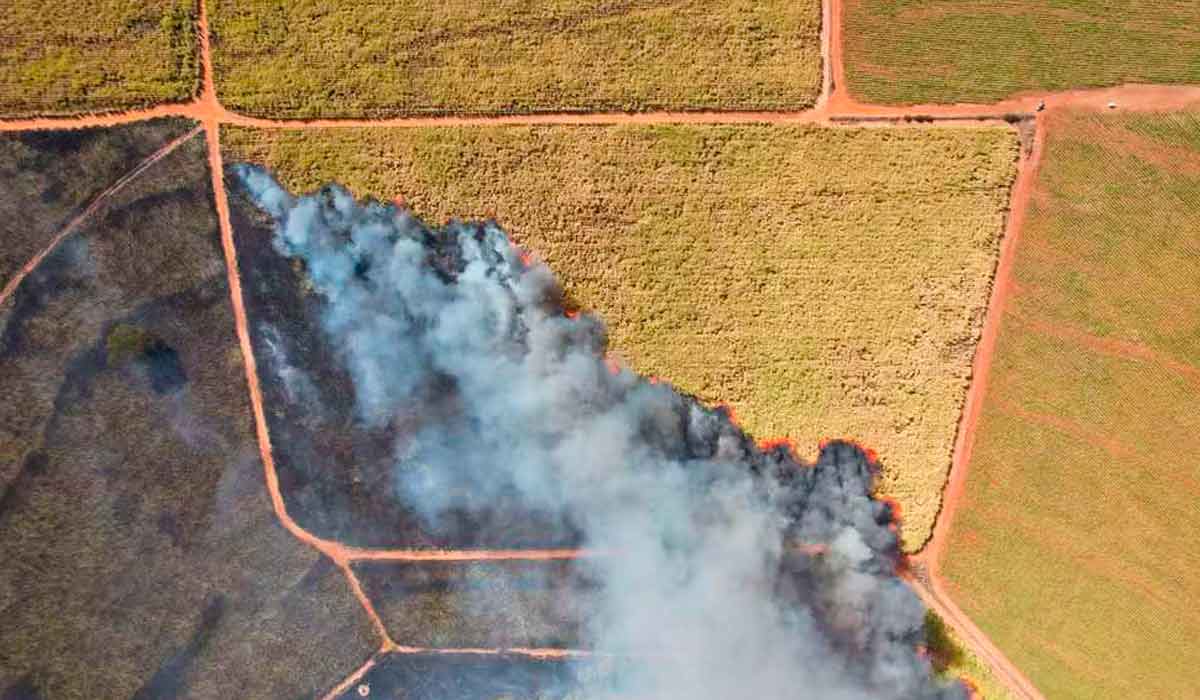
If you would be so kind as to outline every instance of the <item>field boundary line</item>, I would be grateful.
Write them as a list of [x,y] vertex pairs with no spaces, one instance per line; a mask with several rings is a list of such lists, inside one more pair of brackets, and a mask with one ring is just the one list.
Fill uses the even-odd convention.
[[1035,128],[1031,146],[1027,151],[1022,146],[1018,156],[1017,173],[1012,186],[996,264],[992,277],[989,297],[978,342],[973,355],[968,388],[956,431],[950,467],[943,490],[940,507],[931,534],[915,556],[924,559],[931,575],[935,575],[947,533],[964,486],[977,423],[987,386],[991,363],[1008,299],[1013,291],[1013,267],[1017,246],[1024,223],[1044,144],[1045,122],[1035,117]]
[[1035,117],[1032,144],[1027,152],[1023,146],[1019,152],[1017,176],[1014,181],[998,259],[980,338],[976,346],[968,388],[955,438],[950,469],[943,490],[939,509],[929,538],[918,553],[909,559],[924,570],[925,578],[909,577],[911,585],[925,603],[945,619],[1008,688],[1018,696],[1027,700],[1045,700],[1044,696],[1028,678],[954,602],[947,592],[940,570],[941,560],[954,518],[964,493],[978,424],[987,390],[990,371],[1007,303],[1014,290],[1013,269],[1017,247],[1031,200],[1032,192],[1045,146],[1046,124],[1043,118]]
[[378,651],[370,656],[362,665],[329,691],[321,696],[321,700],[334,700],[350,689],[350,687],[359,682],[378,662],[378,661],[386,652]]
[[200,133],[203,128],[198,126],[183,135],[176,138],[161,147],[94,197],[82,211],[67,222],[51,240],[48,245],[36,254],[25,265],[18,269],[0,291],[0,305],[4,304],[28,275],[70,235],[74,233],[112,197],[149,168],[172,152],[178,147]]
[[270,130],[514,126],[580,126],[712,124],[818,125],[828,127],[858,126],[878,122],[898,126],[907,125],[931,127],[973,121],[982,126],[1013,122],[1030,117],[1044,101],[1046,110],[1072,109],[1098,112],[1107,111],[1111,101],[1127,112],[1169,111],[1200,107],[1200,87],[1161,85],[1129,84],[1116,87],[1032,94],[991,104],[887,106],[853,102],[833,82],[828,100],[811,109],[750,111],[710,109],[635,112],[585,111],[487,115],[412,115],[382,118],[277,119],[249,116],[228,110],[218,102],[213,87],[207,83],[200,98],[188,103],[167,104],[146,109],[58,117],[0,118],[0,132],[76,129],[124,125],[159,118],[182,118]]
[[244,302],[227,192],[225,187],[223,160],[220,148],[220,124],[211,57],[206,1],[198,0],[199,16],[197,24],[200,42],[203,83],[199,103],[204,114],[202,125],[207,141],[207,157],[219,227],[221,244],[225,258],[230,297],[236,332],[242,354],[246,380],[266,487],[277,519],[290,534],[332,560],[342,572],[352,592],[380,640],[380,650],[386,650],[395,646],[386,628],[345,557],[338,556],[338,545],[317,538],[299,526],[288,514],[279,489],[278,477],[273,458],[265,412]]

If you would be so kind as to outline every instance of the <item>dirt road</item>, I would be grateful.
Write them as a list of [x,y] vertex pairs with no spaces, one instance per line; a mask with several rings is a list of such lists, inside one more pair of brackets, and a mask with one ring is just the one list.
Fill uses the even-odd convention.
[[93,216],[106,202],[109,198],[117,193],[147,169],[173,151],[179,146],[199,134],[202,129],[198,127],[161,147],[135,167],[93,198],[86,208],[66,224],[51,240],[48,245],[18,270],[0,290],[0,306],[7,300],[30,272],[34,269],[70,235],[76,231],[85,221]]
[[928,608],[933,610],[956,631],[960,638],[983,663],[987,664],[997,678],[1016,697],[1025,700],[1046,700],[1037,689],[1021,672],[961,610],[949,597],[943,587],[939,578],[931,575],[926,579],[907,575],[906,580]]
[[973,359],[971,381],[957,431],[951,466],[939,513],[930,539],[914,559],[923,564],[932,577],[939,578],[938,566],[950,526],[964,491],[976,428],[982,407],[1004,309],[1013,289],[1012,268],[1044,145],[1045,132],[1042,121],[1038,119],[1032,146],[1029,152],[1022,151],[1010,202],[1010,207],[982,332]]

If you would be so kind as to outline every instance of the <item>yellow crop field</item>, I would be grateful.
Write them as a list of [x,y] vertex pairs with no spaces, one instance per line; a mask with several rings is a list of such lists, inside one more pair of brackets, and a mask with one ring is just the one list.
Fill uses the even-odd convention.
[[727,402],[754,436],[791,436],[809,458],[823,437],[854,437],[878,449],[885,467],[881,488],[903,505],[908,548],[924,543],[936,514],[994,266],[1018,148],[1015,131],[1005,128],[851,128],[681,125],[654,127],[502,127],[259,131],[228,126],[222,133],[227,162],[247,160],[273,167],[292,191],[307,191],[329,181],[341,181],[358,194],[405,200],[427,222],[494,216],[521,243],[554,268],[573,304],[599,313],[609,325],[611,350],[640,372],[663,377],[708,402]]
[[1194,0],[1156,0],[1149,2],[1086,0],[844,0],[844,49],[848,87],[851,93],[862,101],[892,103],[955,102],[992,102],[1023,91],[1111,86],[1129,82],[1154,83],[1200,83],[1200,4]]
[[805,108],[815,103],[821,85],[820,0],[605,0],[444,0],[440,2],[381,3],[370,0],[346,0],[336,3],[265,0],[214,0],[210,2],[217,87],[226,106],[254,115],[276,117],[392,116],[406,114],[485,114],[593,110]]
[[1194,697],[1200,633],[1199,551],[1192,534],[1200,525],[1200,466],[1195,459],[1200,447],[1200,238],[1200,113],[1170,115],[1054,115],[1048,123],[1046,150],[1014,265],[1015,291],[1006,307],[962,503],[955,520],[942,568],[957,602],[1049,698]]
[[125,109],[169,101],[185,101],[193,95],[198,84],[197,43],[195,33],[195,3],[190,0],[102,0],[86,3],[22,0],[0,3],[0,115],[11,116]]

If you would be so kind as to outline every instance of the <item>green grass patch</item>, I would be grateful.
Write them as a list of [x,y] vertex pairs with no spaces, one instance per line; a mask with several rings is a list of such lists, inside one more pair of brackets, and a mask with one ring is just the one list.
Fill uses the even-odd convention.
[[1198,115],[1077,115],[1053,116],[1037,188],[1014,266],[1017,290],[1004,319],[965,494],[943,565],[960,605],[1049,698],[1184,697],[1192,693],[1200,651],[1192,641],[1200,634],[1200,583],[1186,572],[1200,568],[1200,558],[1190,535],[1200,524],[1196,485],[1200,483],[1200,418],[1194,408],[1200,385],[1200,201],[1200,150],[1193,141]]
[[107,364],[111,367],[121,366],[145,353],[153,346],[154,340],[147,331],[137,326],[126,324],[117,324],[110,330],[106,340]]
[[1023,91],[1067,89],[1115,85],[1130,82],[1155,83],[1200,83],[1200,5],[1192,0],[1159,0],[1155,2],[1114,2],[1103,0],[847,0],[844,12],[844,51],[849,91],[859,100],[881,103],[992,102]]
[[34,0],[6,3],[0,7],[0,115],[12,116],[126,109],[191,98],[198,86],[198,61],[195,28],[195,3],[191,0],[102,0],[84,4]]

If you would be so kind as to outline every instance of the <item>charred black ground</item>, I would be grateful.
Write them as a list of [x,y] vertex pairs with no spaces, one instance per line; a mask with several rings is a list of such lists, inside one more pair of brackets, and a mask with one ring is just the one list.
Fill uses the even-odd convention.
[[[538,548],[578,546],[580,537],[555,518],[532,512],[513,494],[483,511],[449,513],[436,528],[427,526],[410,506],[394,498],[393,427],[370,428],[356,417],[356,389],[333,341],[321,331],[320,316],[324,307],[320,296],[314,293],[302,262],[281,257],[272,244],[274,223],[251,202],[232,174],[229,178],[231,218],[243,271],[243,291],[264,397],[280,487],[290,515],[305,529],[321,537],[361,547],[398,548]],[[413,423],[420,418],[414,409]]]
[[[281,528],[271,508],[257,450],[203,142],[198,136],[141,174],[34,270],[0,309],[0,592],[0,697],[311,697],[335,685],[374,652],[379,642],[340,570]],[[0,191],[32,197],[35,204],[10,210],[0,225],[33,231],[63,217],[38,205],[43,196],[20,188],[35,183],[53,190],[64,172],[118,178],[129,160],[138,160],[185,125],[152,123],[133,130],[40,135],[21,144],[50,150],[24,164],[20,184],[0,177]],[[112,148],[123,142],[107,168],[96,164],[94,151]],[[112,183],[99,178],[90,184],[71,182],[71,191],[100,191]]]
[[586,619],[595,613],[595,581],[589,580],[580,566],[573,560],[511,560],[468,562],[360,562],[353,567],[392,638],[413,646],[433,648],[582,648],[586,643],[581,631]]
[[[568,619],[552,638],[573,636],[604,658],[655,658],[655,663],[621,667],[617,677],[582,674],[577,691],[588,697],[788,698],[801,686],[818,696],[844,698],[951,698],[965,695],[963,687],[938,681],[922,655],[924,608],[897,576],[898,537],[892,509],[871,497],[878,466],[853,444],[830,442],[813,465],[800,463],[786,448],[761,449],[721,410],[608,361],[605,326],[594,316],[565,314],[561,289],[550,270],[526,257],[494,222],[456,223],[434,230],[396,206],[358,201],[337,185],[295,198],[259,169],[241,165],[233,169],[249,199],[267,215],[248,260],[274,260],[275,278],[254,280],[262,300],[278,287],[294,290],[289,306],[251,317],[269,386],[288,419],[276,421],[288,441],[309,429],[340,428],[373,448],[369,474],[349,460],[332,462],[333,477],[368,480],[369,501],[310,498],[300,507],[309,521],[358,528],[365,503],[379,503],[394,517],[399,515],[435,541],[544,546],[565,540],[605,554],[572,562],[593,586],[577,633]],[[313,476],[308,495],[336,492],[321,486],[323,449],[315,446],[307,456],[292,452],[293,467]],[[474,591],[462,572],[442,577],[460,588],[451,606],[465,607]],[[506,523],[537,523],[533,542],[509,539]],[[306,361],[304,348],[321,347],[319,366]],[[386,600],[400,596],[377,581],[372,590]],[[255,216],[239,201],[240,226],[252,224]],[[420,596],[425,585],[409,572],[409,584]],[[413,615],[444,614],[437,606]],[[327,367],[341,368],[333,384]]]

